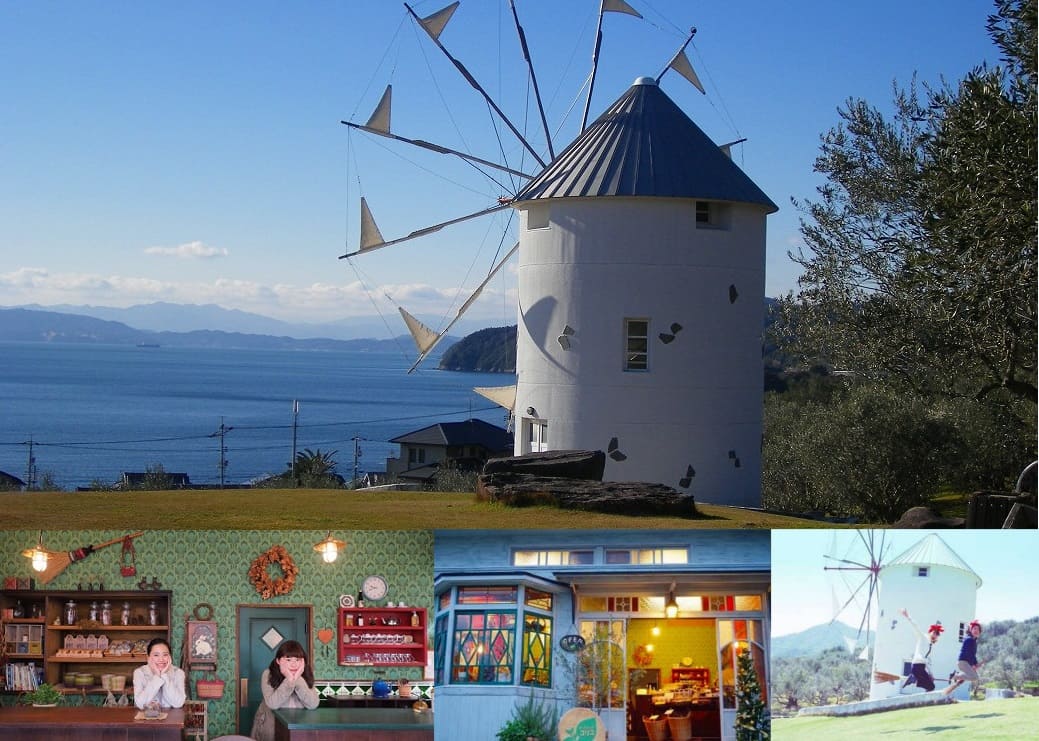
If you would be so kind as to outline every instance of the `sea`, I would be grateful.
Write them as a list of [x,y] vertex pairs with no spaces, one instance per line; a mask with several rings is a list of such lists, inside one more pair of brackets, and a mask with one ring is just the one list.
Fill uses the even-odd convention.
[[399,446],[389,440],[432,424],[477,418],[505,428],[506,411],[472,391],[473,387],[515,384],[515,375],[445,371],[422,367],[409,375],[410,360],[398,352],[196,349],[118,345],[0,342],[0,470],[26,481],[32,459],[38,481],[47,474],[64,490],[117,482],[123,472],[143,472],[161,467],[167,473],[187,473],[193,485],[241,485],[288,469],[294,451],[335,451],[336,471],[345,478],[385,471],[387,458],[399,455]]

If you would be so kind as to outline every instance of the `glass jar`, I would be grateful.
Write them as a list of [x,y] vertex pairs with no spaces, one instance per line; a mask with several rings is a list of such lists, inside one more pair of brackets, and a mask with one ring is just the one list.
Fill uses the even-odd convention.
[[77,622],[77,607],[75,601],[70,600],[65,604],[64,619],[66,625],[75,625]]
[[96,623],[99,619],[99,612],[98,603],[95,601],[91,602],[89,610],[89,620]]
[[112,616],[111,603],[106,600],[102,603],[101,612],[101,620],[102,624],[107,626],[112,624]]
[[131,623],[131,607],[130,602],[127,601],[122,604],[121,624],[128,627]]
[[150,601],[148,607],[148,621],[149,625],[155,626],[159,624],[158,613],[158,607],[156,601]]
[[23,605],[20,600],[16,600],[13,610],[12,614],[13,618],[23,618],[25,614]]

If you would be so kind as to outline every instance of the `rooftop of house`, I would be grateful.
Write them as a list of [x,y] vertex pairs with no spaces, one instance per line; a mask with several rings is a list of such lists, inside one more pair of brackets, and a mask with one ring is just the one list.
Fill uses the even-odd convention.
[[470,419],[462,422],[442,422],[393,438],[388,442],[403,444],[451,447],[462,446],[481,446],[492,452],[511,450],[513,445],[512,434],[502,428],[478,419]]

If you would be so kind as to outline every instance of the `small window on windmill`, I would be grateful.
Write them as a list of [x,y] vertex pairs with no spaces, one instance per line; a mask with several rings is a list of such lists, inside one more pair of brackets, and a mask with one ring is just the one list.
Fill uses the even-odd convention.
[[543,229],[550,227],[550,207],[546,204],[532,204],[526,211],[526,230]]
[[623,369],[627,371],[648,371],[649,323],[648,319],[636,319],[630,318],[625,320],[625,355]]
[[923,578],[928,577],[929,573],[929,567],[923,566],[917,568],[917,576]]
[[704,201],[696,201],[696,227],[707,229],[727,229],[729,226],[730,215],[728,205],[720,202]]

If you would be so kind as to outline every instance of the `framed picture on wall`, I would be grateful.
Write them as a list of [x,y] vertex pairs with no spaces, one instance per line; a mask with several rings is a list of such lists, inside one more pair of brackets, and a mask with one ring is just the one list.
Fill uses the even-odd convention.
[[187,665],[202,665],[215,666],[217,659],[217,623],[213,621],[188,621],[186,630],[185,641],[187,649]]

